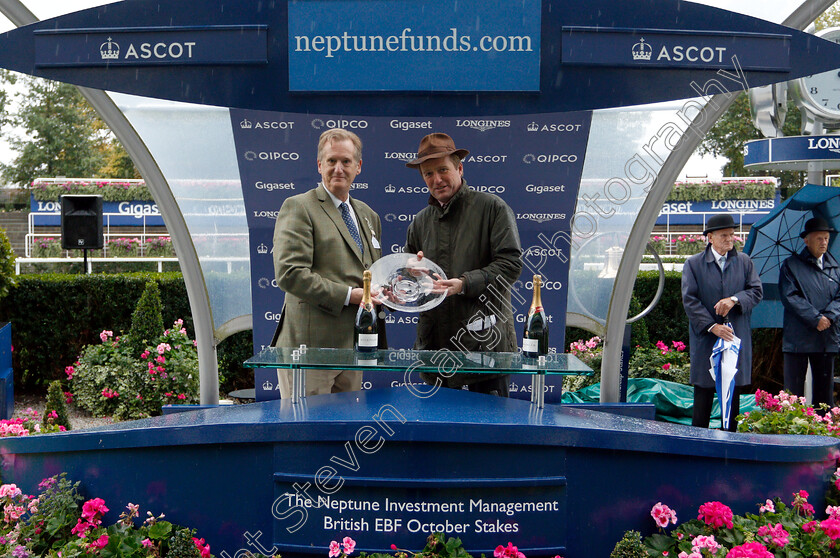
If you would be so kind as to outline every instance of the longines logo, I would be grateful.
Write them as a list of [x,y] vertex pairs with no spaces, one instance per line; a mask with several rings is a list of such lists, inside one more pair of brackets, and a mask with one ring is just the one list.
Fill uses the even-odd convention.
[[385,215],[385,220],[388,222],[412,222],[415,216],[411,214],[397,214],[389,213]]
[[835,138],[822,137],[818,138],[809,138],[807,150],[827,150],[836,153],[840,153],[840,138]]
[[337,128],[350,129],[363,129],[368,128],[368,122],[364,120],[331,119],[325,120],[318,118],[316,118],[311,121],[311,126],[316,130]]
[[566,213],[516,213],[516,220],[528,220],[540,223],[555,220],[566,220]]
[[369,184],[367,183],[355,183],[355,182],[350,186],[350,190],[364,190],[369,189]]
[[483,132],[497,128],[505,128],[511,126],[511,120],[490,120],[486,119],[476,120],[464,120],[456,119],[456,127],[465,127],[477,130]]
[[532,122],[526,126],[527,132],[554,132],[558,133],[575,132],[579,132],[583,124],[569,124],[565,123],[545,124],[540,125],[536,122]]
[[525,164],[540,163],[574,163],[578,161],[578,156],[573,154],[527,154],[523,157],[523,161]]
[[396,120],[391,120],[389,124],[391,128],[395,129],[399,129],[405,131],[416,129],[432,129],[432,121],[424,121],[420,122],[416,121],[404,121],[394,119]]
[[388,184],[385,188],[385,192],[389,194],[428,194],[429,192],[428,188],[424,186],[404,186],[396,187],[392,184]]
[[416,158],[416,153],[406,152],[385,152],[384,159],[396,159],[406,163],[411,161]]
[[258,121],[253,123],[246,118],[240,124],[241,129],[249,130],[252,129],[281,129],[279,130],[293,129],[295,123],[291,121]]
[[295,161],[299,160],[299,154],[295,152],[262,152],[246,151],[244,154],[244,158],[248,161],[254,161],[258,159],[264,161],[273,161],[277,160],[290,161]]
[[525,188],[526,192],[536,193],[537,194],[554,193],[558,193],[565,192],[565,185],[540,185],[528,184]]
[[262,210],[254,210],[253,213],[254,218],[265,218],[275,220],[279,214],[279,210],[272,211]]

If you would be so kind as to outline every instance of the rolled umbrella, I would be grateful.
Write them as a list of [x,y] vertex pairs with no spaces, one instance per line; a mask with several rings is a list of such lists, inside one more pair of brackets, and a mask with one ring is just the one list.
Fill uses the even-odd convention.
[[710,373],[715,381],[715,387],[720,402],[722,427],[724,430],[728,429],[731,422],[731,413],[738,359],[741,344],[741,340],[737,336],[731,341],[727,341],[721,338],[718,339],[713,348],[710,358]]

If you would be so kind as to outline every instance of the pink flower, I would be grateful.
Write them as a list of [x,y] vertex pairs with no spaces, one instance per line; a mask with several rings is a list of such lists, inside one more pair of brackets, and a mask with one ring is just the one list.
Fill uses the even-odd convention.
[[200,539],[193,537],[193,541],[196,547],[200,552],[201,558],[209,558],[210,554],[210,545],[206,543],[203,538]]
[[110,510],[105,506],[103,498],[94,498],[84,502],[82,510],[82,518],[92,521],[97,515],[103,515]]
[[696,552],[702,555],[702,550],[707,549],[711,555],[714,555],[721,546],[715,539],[714,536],[705,536],[701,535],[696,537],[692,542],[692,552]]
[[14,498],[22,494],[22,491],[14,484],[5,484],[0,487],[0,498]]
[[725,558],[774,558],[774,555],[770,552],[759,542],[749,542],[732,548],[727,554]]
[[142,359],[146,359],[150,356],[150,352],[147,350],[146,350],[140,355]]
[[698,519],[703,520],[706,524],[715,528],[719,528],[725,526],[730,529],[734,528],[732,521],[733,515],[732,510],[727,506],[719,502],[715,501],[705,503],[699,507],[699,512]]
[[113,336],[113,331],[105,330],[103,330],[99,335],[100,338],[103,343],[107,341],[108,338]]
[[828,537],[833,540],[840,538],[840,520],[829,518],[819,523],[819,526]]
[[[185,394],[181,393],[177,395],[177,398],[180,400],[185,400],[186,398]],[[348,553],[349,555],[349,552]]]
[[662,369],[667,370],[669,370],[671,368],[671,364],[670,363],[666,363],[662,365]]
[[774,514],[775,510],[774,503],[769,499],[767,499],[765,505],[762,505],[759,510],[760,512],[761,513],[769,512]]
[[159,355],[165,354],[163,353],[171,350],[171,346],[166,343],[162,343],[157,346],[156,350]]
[[661,352],[663,354],[667,354],[670,350],[668,346],[663,342],[660,340],[661,341],[657,341],[656,346]]
[[68,391],[69,392],[64,392],[65,400],[66,403],[69,404],[73,402],[73,393]]
[[676,524],[677,518],[675,511],[659,502],[653,506],[650,513],[656,523],[660,528],[664,528],[668,526],[669,522],[672,524]]
[[672,344],[675,349],[679,352],[685,351],[686,347],[686,346],[683,342],[679,341],[672,341]]
[[345,537],[342,541],[344,553],[349,556],[354,550],[356,546],[356,542],[350,537]]
[[337,558],[341,553],[340,544],[336,541],[331,541],[329,548],[329,555],[328,553],[329,558]]
[[78,518],[76,526],[71,529],[71,533],[76,535],[80,538],[85,538],[88,531],[95,526],[89,523],[82,520]]
[[802,525],[802,528],[803,532],[808,533],[814,533],[816,529],[817,523],[817,522],[813,520],[811,521],[806,523]]
[[89,544],[91,548],[97,548],[101,549],[108,545],[109,538],[107,534],[103,534],[95,541]]
[[67,376],[67,380],[72,380],[75,371],[74,367],[72,365],[65,367],[65,372]]
[[806,501],[809,496],[809,493],[803,489],[798,492],[793,494],[794,498],[792,505],[795,511],[797,511],[800,515],[811,516],[813,515],[815,511],[813,506]]
[[781,548],[787,545],[789,541],[789,534],[779,522],[774,526],[764,525],[758,529],[757,533],[758,537],[762,538],[765,543],[771,544]]
[[509,542],[506,548],[500,545],[495,549],[494,554],[494,558],[525,558],[525,555]]

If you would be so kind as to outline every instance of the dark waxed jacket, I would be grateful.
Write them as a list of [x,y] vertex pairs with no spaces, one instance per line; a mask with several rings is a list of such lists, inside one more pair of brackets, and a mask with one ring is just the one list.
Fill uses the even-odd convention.
[[[818,268],[816,259],[806,247],[801,252],[786,259],[780,269],[779,283],[780,297],[784,307],[783,336],[783,351],[794,353],[837,353],[840,348],[840,269],[836,260],[827,252],[823,257],[823,269]],[[831,320],[831,327],[819,333],[816,328],[821,315]]]
[[[463,294],[448,297],[436,308],[420,313],[415,348],[427,350],[442,349],[478,351],[488,350],[510,352],[518,350],[509,288],[519,277],[522,268],[520,240],[514,214],[508,205],[497,196],[470,190],[465,180],[444,209],[430,196],[429,205],[416,215],[407,232],[406,252],[413,253],[423,251],[425,256],[440,266],[448,278],[462,278],[464,282]],[[493,315],[498,310],[497,321],[493,334],[483,333],[484,342],[471,335],[461,335],[459,343],[452,343],[451,339],[477,316]]]

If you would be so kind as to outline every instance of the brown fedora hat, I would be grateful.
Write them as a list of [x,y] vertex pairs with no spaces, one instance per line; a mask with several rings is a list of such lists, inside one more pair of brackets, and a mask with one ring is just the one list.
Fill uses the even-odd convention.
[[418,148],[417,158],[405,165],[410,168],[419,168],[422,163],[429,159],[438,158],[454,154],[463,159],[469,154],[468,150],[456,148],[454,142],[450,136],[444,133],[433,133],[424,137],[421,141]]

